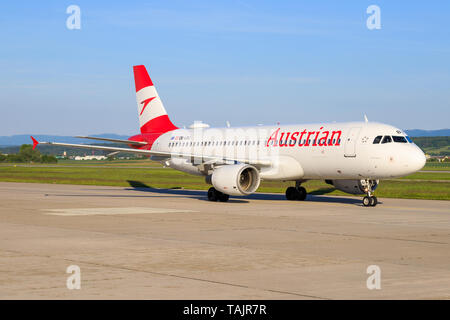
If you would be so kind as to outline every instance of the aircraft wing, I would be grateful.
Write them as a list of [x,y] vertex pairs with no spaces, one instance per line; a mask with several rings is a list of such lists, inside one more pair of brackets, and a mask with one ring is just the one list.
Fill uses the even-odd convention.
[[202,164],[206,163],[211,164],[217,163],[226,164],[226,162],[236,162],[250,164],[258,166],[271,166],[272,161],[264,159],[257,159],[235,158],[215,156],[195,155],[197,154],[174,152],[168,152],[148,150],[129,148],[102,146],[80,144],[76,144],[53,142],[39,142],[32,136],[33,146],[34,150],[38,144],[42,144],[60,146],[64,146],[76,148],[81,148],[95,150],[103,150],[117,152],[122,152],[133,153],[164,158],[183,158],[190,159],[191,162],[199,162]]
[[118,143],[122,143],[132,145],[145,145],[149,144],[147,142],[137,141],[127,140],[117,139],[103,138],[99,137],[81,136],[75,136],[75,138],[79,138],[96,140],[103,141]]

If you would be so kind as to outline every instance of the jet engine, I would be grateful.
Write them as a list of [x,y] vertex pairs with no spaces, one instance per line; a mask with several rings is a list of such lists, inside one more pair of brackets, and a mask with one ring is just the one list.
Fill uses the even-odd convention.
[[368,180],[368,182],[365,180],[325,180],[325,182],[332,185],[337,189],[344,192],[351,194],[366,194],[369,188],[372,191],[374,191],[378,185],[379,180]]
[[215,168],[212,174],[206,178],[206,181],[212,184],[216,190],[229,195],[247,195],[256,191],[260,183],[259,171],[254,166],[243,164],[236,164],[234,165],[225,165]]

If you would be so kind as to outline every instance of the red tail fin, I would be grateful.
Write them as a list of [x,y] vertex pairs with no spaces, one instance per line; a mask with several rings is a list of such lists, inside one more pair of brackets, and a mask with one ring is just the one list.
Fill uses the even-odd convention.
[[133,66],[136,91],[140,127],[141,133],[164,133],[173,130],[178,129],[170,120],[160,98],[144,65]]

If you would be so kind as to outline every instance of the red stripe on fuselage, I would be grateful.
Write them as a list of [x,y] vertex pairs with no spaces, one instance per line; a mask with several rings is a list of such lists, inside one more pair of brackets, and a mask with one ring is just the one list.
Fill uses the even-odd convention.
[[153,144],[162,134],[178,129],[170,120],[167,115],[163,115],[153,119],[149,121],[143,126],[141,128],[141,134],[130,137],[129,140],[134,141],[141,141],[149,143],[143,146],[130,145],[131,148],[139,149],[150,150]]
[[158,133],[162,134],[173,130],[178,129],[170,120],[168,116],[169,115],[161,115],[161,116],[154,118],[150,120],[140,128],[141,133],[144,134],[154,133]]

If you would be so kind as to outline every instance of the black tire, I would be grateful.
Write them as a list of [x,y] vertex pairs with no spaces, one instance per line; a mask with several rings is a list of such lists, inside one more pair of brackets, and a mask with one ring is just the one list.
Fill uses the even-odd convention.
[[285,195],[286,195],[286,199],[292,201],[292,200],[296,200],[296,195],[297,191],[296,188],[292,187],[288,187],[286,190]]
[[303,187],[298,187],[300,188],[296,189],[297,193],[296,192],[297,200],[304,201],[306,199],[307,193],[306,189]]
[[376,207],[374,206],[376,206],[378,202],[377,197],[373,196],[369,199],[371,199],[370,202],[370,206]]
[[367,196],[365,196],[362,201],[363,205],[363,206],[367,207],[371,205],[371,198]]
[[218,198],[220,202],[227,202],[229,200],[229,196],[228,194],[220,193]]
[[218,193],[216,189],[212,187],[210,188],[209,189],[207,195],[208,196],[208,200],[210,201],[214,201],[214,202],[218,200]]

